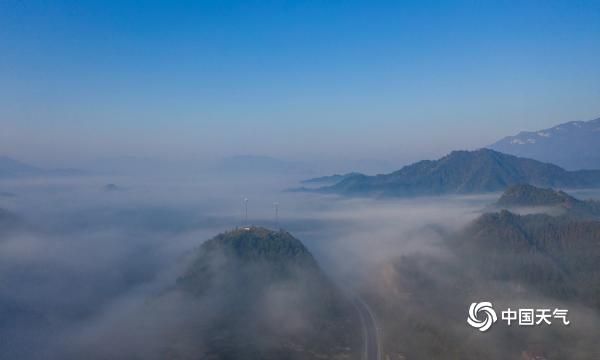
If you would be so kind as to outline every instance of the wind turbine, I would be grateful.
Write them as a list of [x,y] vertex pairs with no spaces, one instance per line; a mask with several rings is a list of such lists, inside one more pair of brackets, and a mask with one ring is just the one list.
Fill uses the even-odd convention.
[[240,218],[241,227],[245,227],[247,222],[247,206],[248,198],[244,196],[241,196],[241,206],[240,211],[241,209]]
[[276,224],[277,228],[280,228],[279,224],[278,211],[279,206],[279,202],[273,202],[273,204],[275,215]]
[[244,197],[243,201],[244,203],[244,223],[247,227],[248,221],[248,198]]

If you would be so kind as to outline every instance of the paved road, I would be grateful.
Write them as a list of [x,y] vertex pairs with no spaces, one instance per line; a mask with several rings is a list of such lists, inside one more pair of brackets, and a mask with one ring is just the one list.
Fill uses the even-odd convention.
[[359,314],[363,330],[363,351],[362,360],[382,360],[383,355],[380,330],[378,326],[374,315],[368,304],[358,297],[354,295],[353,302]]

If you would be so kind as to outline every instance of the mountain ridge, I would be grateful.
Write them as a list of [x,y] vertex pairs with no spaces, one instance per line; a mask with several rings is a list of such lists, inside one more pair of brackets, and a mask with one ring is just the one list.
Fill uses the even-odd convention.
[[583,188],[600,186],[600,170],[588,170],[568,171],[556,165],[514,156],[484,148],[473,151],[455,151],[437,160],[423,160],[404,167],[392,173],[372,176],[354,176],[343,180],[333,185],[319,188],[313,191],[325,193],[335,193],[344,195],[389,196],[412,196],[485,193],[504,190],[508,186],[523,183],[530,183],[535,185],[565,188]]
[[587,121],[573,121],[557,125],[546,129],[535,131],[522,131],[515,135],[505,137],[487,147],[494,150],[513,155],[530,158],[541,161],[554,163],[568,170],[593,169],[600,169],[600,118]]
[[77,169],[62,168],[58,169],[44,169],[19,161],[6,156],[0,156],[0,178],[36,177],[43,176],[79,176],[88,174],[85,171]]
[[592,200],[580,200],[561,190],[555,190],[551,188],[539,188],[532,185],[524,184],[520,184],[509,187],[498,200],[495,205],[502,208],[511,209],[522,207],[547,207],[554,210],[559,214],[563,214],[580,219],[595,219],[600,218],[600,201]]

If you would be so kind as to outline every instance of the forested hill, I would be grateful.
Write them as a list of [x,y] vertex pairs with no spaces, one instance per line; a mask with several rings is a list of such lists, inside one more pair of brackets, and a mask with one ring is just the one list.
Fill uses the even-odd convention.
[[580,219],[600,219],[600,201],[592,200],[580,200],[563,191],[546,188],[539,188],[531,185],[523,184],[510,186],[502,195],[496,203],[498,207],[509,209],[524,207],[544,207],[550,210],[556,210],[556,214],[565,214]]
[[543,214],[519,215],[503,210],[501,212],[484,214],[467,227],[456,242],[457,251],[475,264],[479,264],[478,268],[491,278],[496,280],[520,282],[549,296],[582,302],[600,309],[600,273],[596,271],[600,258],[600,221],[580,221],[564,216],[551,216]]
[[199,301],[210,301],[215,303],[210,322],[204,324],[201,333],[192,335],[204,338],[206,343],[192,351],[174,345],[171,353],[192,358],[249,359],[306,359],[339,358],[354,359],[361,347],[360,326],[355,310],[349,301],[324,274],[312,255],[302,243],[285,230],[274,231],[259,227],[247,227],[220,234],[202,244],[195,253],[189,265],[177,282],[177,289]]
[[413,196],[455,194],[470,194],[503,191],[509,186],[524,183],[545,187],[574,188],[600,187],[600,170],[591,170],[569,171],[555,165],[509,155],[486,149],[474,151],[455,151],[444,157],[437,160],[425,160],[404,167],[394,173],[372,176],[352,176],[332,185],[319,188],[318,192],[360,196]]

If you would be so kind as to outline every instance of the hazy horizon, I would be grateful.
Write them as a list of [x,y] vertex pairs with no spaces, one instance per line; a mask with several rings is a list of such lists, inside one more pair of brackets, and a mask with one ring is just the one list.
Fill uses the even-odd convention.
[[0,4],[0,122],[0,154],[42,166],[74,166],[101,158],[133,156],[171,160],[214,159],[241,154],[264,155],[299,161],[344,162],[371,159],[398,164],[440,156],[452,150],[480,148],[518,131],[543,129],[565,122],[599,117],[600,73],[600,8],[595,2],[554,1],[541,3],[467,2],[444,3],[408,2],[329,2],[325,4],[288,2],[204,1],[184,4],[56,1],[51,3],[5,1]]

